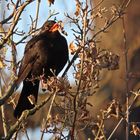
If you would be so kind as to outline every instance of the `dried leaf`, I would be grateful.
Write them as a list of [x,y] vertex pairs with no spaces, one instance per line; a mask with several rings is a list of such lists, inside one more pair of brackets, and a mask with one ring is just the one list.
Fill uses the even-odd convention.
[[72,41],[69,46],[69,47],[71,54],[74,54],[76,51],[77,50],[76,47]]
[[87,106],[88,104],[91,108],[92,107],[94,106],[89,102],[87,102]]
[[0,59],[0,69],[4,68],[6,65],[6,63],[5,65],[2,59]]
[[113,15],[117,14],[118,12],[118,8],[114,3],[111,8],[111,11]]
[[107,51],[104,52],[97,57],[99,58],[95,61],[97,61],[97,65],[102,69],[104,68],[108,68],[108,70],[115,70],[119,69],[119,63],[120,57],[117,55]]
[[15,95],[11,95],[13,96],[9,98],[7,102],[7,104],[13,105],[12,106],[15,110],[16,106],[16,104],[17,98],[16,100],[17,94],[13,94]]
[[75,14],[77,17],[80,13],[80,8],[81,6],[79,0],[76,0],[76,10]]
[[29,95],[31,96],[28,96],[28,99],[33,106],[35,103],[35,97],[33,95]]
[[132,127],[132,131],[130,133],[135,135],[135,136],[139,135],[140,137],[140,128],[135,124],[133,124]]
[[117,119],[121,117],[123,117],[123,113],[122,108],[118,101],[114,100],[112,102],[105,112],[107,116],[107,118],[114,117]]
[[4,68],[3,67],[3,64],[1,60],[0,62],[0,69]]

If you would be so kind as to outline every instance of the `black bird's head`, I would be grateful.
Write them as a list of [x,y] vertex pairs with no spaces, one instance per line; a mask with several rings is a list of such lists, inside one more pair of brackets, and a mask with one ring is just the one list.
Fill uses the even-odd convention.
[[61,28],[60,27],[59,23],[56,22],[52,20],[49,20],[45,22],[42,28],[43,33],[44,32],[48,32],[53,34],[57,32],[59,32],[57,31]]

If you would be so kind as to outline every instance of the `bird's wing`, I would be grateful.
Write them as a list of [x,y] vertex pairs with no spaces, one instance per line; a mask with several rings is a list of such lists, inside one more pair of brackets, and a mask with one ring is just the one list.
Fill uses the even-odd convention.
[[27,77],[31,70],[33,65],[37,59],[39,57],[35,56],[33,60],[33,58],[29,61],[31,62],[23,62],[25,61],[23,57],[23,60],[21,61],[23,61],[20,67],[18,75],[17,84],[18,85]]
[[17,82],[17,86],[18,85],[27,77],[31,70],[33,66],[33,65],[37,60],[39,56],[38,51],[36,51],[36,46],[37,42],[41,40],[41,38],[42,37],[38,36],[34,38],[29,41],[25,48],[24,56],[21,63],[19,70]]

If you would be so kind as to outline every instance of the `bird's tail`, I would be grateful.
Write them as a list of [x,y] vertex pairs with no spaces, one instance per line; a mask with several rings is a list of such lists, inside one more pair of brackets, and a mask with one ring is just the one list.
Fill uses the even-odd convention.
[[[33,83],[30,81],[28,81],[24,80],[23,82],[23,86],[20,97],[19,96],[18,104],[17,104],[14,112],[14,116],[17,118],[19,118],[24,110],[31,109],[36,105],[33,103],[37,102],[38,91],[39,87],[39,80],[34,81],[34,83]],[[30,96],[34,101],[33,102],[30,100]]]

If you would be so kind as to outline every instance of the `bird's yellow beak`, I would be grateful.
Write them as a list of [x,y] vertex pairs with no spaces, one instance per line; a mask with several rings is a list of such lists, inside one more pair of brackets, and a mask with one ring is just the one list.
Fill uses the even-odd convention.
[[55,32],[55,31],[59,30],[60,27],[58,23],[55,23],[51,28],[49,31],[51,32]]

